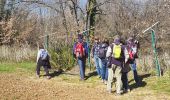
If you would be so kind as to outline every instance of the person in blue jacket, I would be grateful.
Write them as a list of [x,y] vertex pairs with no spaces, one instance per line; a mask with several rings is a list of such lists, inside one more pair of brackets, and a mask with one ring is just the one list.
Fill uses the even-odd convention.
[[[83,39],[83,35],[82,34],[78,34],[77,41],[74,43],[73,48],[73,53],[74,59],[75,57],[78,62],[79,67],[80,71],[80,80],[83,80],[81,81],[85,80],[85,70],[86,60],[88,56],[88,46],[87,41],[86,43]],[[83,48],[83,53],[85,53],[81,56],[83,57],[77,57],[76,55],[76,51],[75,51],[78,44],[82,44]]]

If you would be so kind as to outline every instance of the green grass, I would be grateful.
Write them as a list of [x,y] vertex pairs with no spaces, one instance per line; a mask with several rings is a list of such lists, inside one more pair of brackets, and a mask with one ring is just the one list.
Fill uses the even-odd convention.
[[1,62],[0,65],[0,72],[11,73],[12,73],[20,71],[29,72],[33,72],[35,69],[36,63],[30,62],[23,62],[19,63],[7,62]]
[[9,73],[14,72],[16,71],[16,66],[15,66],[11,63],[0,63],[0,72],[11,72]]
[[170,78],[166,76],[167,77],[153,78],[147,81],[149,82],[150,80],[151,84],[150,85],[151,89],[156,90],[158,92],[162,92],[170,94]]

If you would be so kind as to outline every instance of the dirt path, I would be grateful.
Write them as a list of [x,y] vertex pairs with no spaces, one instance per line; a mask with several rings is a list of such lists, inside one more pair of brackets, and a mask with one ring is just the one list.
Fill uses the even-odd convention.
[[170,100],[170,96],[168,96],[164,94],[157,94],[157,93],[153,91],[148,89],[147,86],[134,89],[132,91],[121,96],[115,96],[113,92],[113,94],[108,94],[106,91],[106,86],[103,84],[98,80],[93,81],[90,79],[84,82],[79,82],[78,80],[78,76],[63,75],[47,80],[46,78],[42,78],[38,79],[37,78],[33,76],[31,77],[27,75],[1,73],[0,76],[0,100],[14,100],[18,99],[23,100],[70,100],[109,100],[113,99],[122,100],[150,100],[148,99],[157,100]]

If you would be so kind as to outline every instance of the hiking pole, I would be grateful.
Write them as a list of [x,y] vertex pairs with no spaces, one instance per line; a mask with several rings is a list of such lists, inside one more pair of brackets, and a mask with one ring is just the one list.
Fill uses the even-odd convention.
[[152,26],[148,28],[144,31],[142,32],[145,33],[149,31],[151,33],[152,43],[153,52],[154,52],[155,63],[157,71],[157,76],[161,76],[160,64],[159,64],[157,51],[156,48],[156,37],[155,32],[153,28],[154,27],[160,22],[156,22],[156,23],[152,25]]

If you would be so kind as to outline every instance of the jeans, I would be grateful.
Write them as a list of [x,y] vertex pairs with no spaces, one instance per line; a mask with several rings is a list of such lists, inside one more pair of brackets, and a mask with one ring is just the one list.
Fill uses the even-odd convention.
[[115,65],[113,63],[111,68],[108,68],[108,78],[107,89],[110,93],[112,90],[112,85],[114,77],[116,78],[116,93],[121,93],[122,92],[121,88],[122,90],[122,79],[121,81],[122,73],[122,68],[119,66],[117,66]]
[[96,68],[97,73],[100,77],[102,73],[102,69],[101,71],[102,67],[100,65],[101,59],[96,55],[94,55],[94,60]]
[[108,74],[107,61],[106,59],[100,59],[102,60],[98,60],[100,61],[99,64],[99,65],[101,69],[101,76],[103,80],[107,80],[108,78]]
[[131,64],[131,68],[133,72],[134,76],[134,79],[137,84],[139,81],[137,70],[136,66],[136,62],[135,60],[133,64]]
[[83,58],[78,58],[78,62],[80,73],[80,77],[83,81],[85,77],[85,62],[86,64],[85,60],[87,59]]

